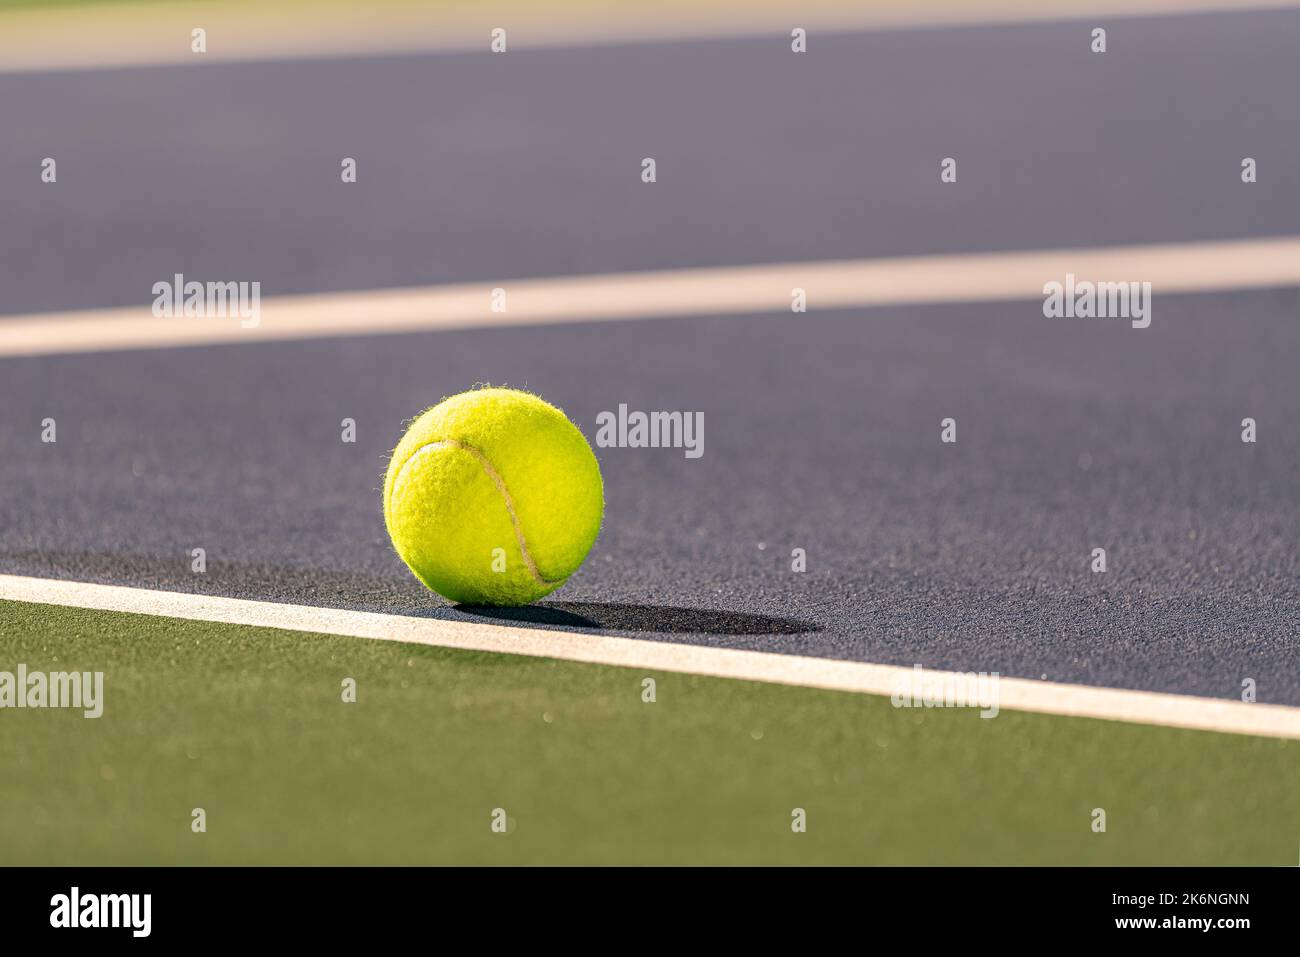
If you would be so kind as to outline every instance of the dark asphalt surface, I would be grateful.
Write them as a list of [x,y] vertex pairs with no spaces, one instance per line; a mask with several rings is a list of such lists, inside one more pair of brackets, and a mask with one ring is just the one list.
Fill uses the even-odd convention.
[[[1300,11],[1113,21],[1106,55],[1089,53],[1087,22],[813,36],[808,55],[792,55],[784,37],[547,51],[157,68],[60,74],[0,75],[0,177],[5,219],[0,235],[0,314],[147,303],[153,282],[181,270],[190,278],[260,279],[265,295],[595,272],[928,253],[1217,239],[1300,233]],[[60,162],[58,188],[39,182],[39,161],[49,155]],[[1243,188],[1238,165],[1247,154],[1260,162],[1260,182]],[[938,184],[939,162],[950,155],[959,161],[956,186]],[[357,185],[338,182],[343,156],[360,161]],[[640,161],[656,156],[660,181],[641,184]]]
[[[0,571],[373,610],[605,629],[637,637],[1231,697],[1252,677],[1263,701],[1300,704],[1300,375],[1300,290],[1156,297],[1153,326],[1045,320],[1036,301],[508,329],[0,361]],[[265,294],[634,268],[1300,234],[1299,14],[1117,21],[1109,55],[1093,58],[1078,23],[814,38],[817,54],[801,59],[754,40],[514,54],[175,68],[0,78],[6,136],[0,144],[0,313],[142,302],[163,277],[262,279]],[[675,450],[598,449],[607,488],[606,528],[583,570],[543,606],[488,616],[448,607],[413,580],[386,544],[378,493],[386,456],[409,415],[480,380],[531,388],[566,409],[591,438],[602,409],[679,409],[704,413],[705,456],[691,461]],[[353,190],[336,183],[338,156],[359,155],[363,182]],[[60,158],[58,191],[36,183],[33,155]],[[1241,155],[1259,156],[1263,182],[1246,188],[1236,178]],[[660,183],[645,187],[636,179],[641,155],[660,157]],[[958,157],[958,186],[937,187],[938,158]],[[939,443],[939,420],[958,418],[958,444]],[[1239,441],[1244,416],[1260,420],[1258,445]],[[208,575],[189,573],[192,547],[208,550]],[[44,417],[59,421],[58,445],[38,442]],[[358,444],[339,442],[341,418],[358,420]],[[1088,571],[1095,546],[1109,549],[1109,572]],[[808,549],[808,573],[788,570],[793,547]]]

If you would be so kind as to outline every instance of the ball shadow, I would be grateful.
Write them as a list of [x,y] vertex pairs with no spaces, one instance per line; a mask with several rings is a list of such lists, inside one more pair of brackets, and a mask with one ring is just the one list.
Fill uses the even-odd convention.
[[575,602],[547,602],[521,607],[454,606],[457,611],[470,616],[508,622],[570,628],[662,633],[695,633],[737,635],[799,634],[819,631],[820,627],[814,623],[788,618],[730,611],[619,603]]

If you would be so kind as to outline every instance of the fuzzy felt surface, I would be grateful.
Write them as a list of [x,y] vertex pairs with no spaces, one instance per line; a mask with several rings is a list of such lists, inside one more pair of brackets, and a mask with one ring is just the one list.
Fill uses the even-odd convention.
[[385,523],[397,552],[423,583],[450,600],[467,604],[506,605],[527,604],[555,590],[580,566],[598,535],[603,511],[603,488],[598,464],[585,438],[560,410],[532,394],[513,389],[482,388],[452,396],[416,418],[393,453],[384,486]]

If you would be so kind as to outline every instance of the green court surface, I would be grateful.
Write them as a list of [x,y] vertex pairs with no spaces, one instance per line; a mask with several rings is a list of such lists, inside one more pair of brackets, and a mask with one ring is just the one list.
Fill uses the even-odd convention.
[[[93,720],[69,710],[0,710],[0,864],[1050,864],[1295,865],[1300,831],[1300,742],[1007,712],[986,721],[970,710],[899,710],[880,697],[292,632],[0,602],[0,670],[104,671],[104,715]],[[194,807],[207,811],[207,833],[190,831]],[[794,808],[806,809],[807,833],[790,830]],[[342,702],[342,681],[357,680],[357,703]],[[1093,808],[1107,812],[1106,833],[1091,830]],[[506,834],[490,828],[497,807],[510,818]],[[642,702],[642,681],[657,682],[655,703]]]

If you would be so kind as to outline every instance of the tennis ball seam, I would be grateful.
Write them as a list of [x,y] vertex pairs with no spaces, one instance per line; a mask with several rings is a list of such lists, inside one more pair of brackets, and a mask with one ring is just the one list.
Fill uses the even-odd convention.
[[394,481],[394,487],[411,464],[425,452],[448,448],[468,453],[479,463],[502,496],[527,571],[536,583],[547,586],[562,584],[568,576],[555,579],[547,579],[543,577],[528,549],[524,533],[515,508],[513,499],[502,477],[482,451],[459,440],[443,440],[420,446],[404,462]]

